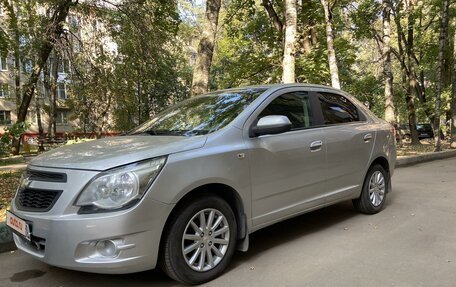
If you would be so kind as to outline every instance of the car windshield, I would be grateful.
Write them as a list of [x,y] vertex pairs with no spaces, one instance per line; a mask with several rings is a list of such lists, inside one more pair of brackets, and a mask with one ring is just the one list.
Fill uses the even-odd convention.
[[168,135],[185,136],[204,135],[218,130],[224,127],[234,119],[254,100],[267,89],[263,88],[251,88],[249,89],[242,89],[216,92],[188,99],[163,111],[148,121],[131,131],[130,135],[146,134],[153,135]]

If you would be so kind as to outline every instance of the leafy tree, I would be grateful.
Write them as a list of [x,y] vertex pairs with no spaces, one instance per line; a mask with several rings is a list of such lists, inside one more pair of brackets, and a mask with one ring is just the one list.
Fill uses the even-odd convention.
[[[71,7],[77,4],[77,0],[67,0],[63,1],[51,0],[32,1],[27,2],[12,0],[2,0],[2,5],[7,8],[8,18],[10,19],[8,24],[9,30],[6,34],[10,40],[0,42],[7,43],[8,47],[5,49],[12,49],[14,53],[15,63],[15,75],[17,115],[17,123],[20,124],[25,122],[28,110],[32,99],[34,95],[41,72],[49,57],[55,45],[59,40],[64,32],[63,25]],[[21,46],[29,43],[32,34],[34,36],[33,41],[33,45],[30,46],[30,54],[33,55],[33,68],[22,88],[20,84],[21,54]],[[39,25],[35,25],[35,20],[36,10],[38,6],[46,8],[48,17],[46,16],[40,18]],[[13,153],[18,155],[20,144],[20,137],[18,138],[13,138]],[[24,13],[30,17],[19,17],[20,13]],[[41,27],[34,31],[32,27]],[[23,26],[28,27],[24,32]],[[23,25],[21,21],[27,23]]]

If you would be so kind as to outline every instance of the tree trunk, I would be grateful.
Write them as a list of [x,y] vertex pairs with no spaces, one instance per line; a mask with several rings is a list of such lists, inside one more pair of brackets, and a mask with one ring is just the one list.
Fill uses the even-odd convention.
[[454,47],[453,50],[453,63],[452,84],[452,90],[451,109],[451,117],[450,126],[451,132],[450,145],[452,149],[456,149],[456,30],[453,36]]
[[313,19],[311,23],[310,32],[311,38],[311,42],[313,46],[316,46],[318,43],[317,32],[316,19]]
[[328,60],[331,78],[331,83],[334,88],[340,89],[341,87],[339,79],[339,73],[337,63],[336,53],[334,45],[333,19],[332,10],[329,5],[329,0],[320,0],[323,7],[325,15],[326,32]]
[[418,136],[418,134],[416,124],[416,115],[415,108],[413,100],[413,98],[410,93],[409,86],[407,82],[407,78],[404,74],[403,77],[402,81],[403,89],[406,95],[405,97],[408,115],[408,120],[411,139],[411,144],[414,145],[419,145],[420,143]]
[[52,126],[52,129],[50,135],[51,139],[55,139],[57,131],[57,109],[58,87],[58,78],[59,60],[59,56],[55,53],[56,57],[55,58],[55,63],[54,65],[55,67],[53,71],[52,87],[51,92],[51,100],[50,104],[51,108],[51,113],[50,122]]
[[19,49],[15,49],[14,54],[16,68],[15,66],[15,90],[16,108],[16,113],[17,111],[18,113],[21,102],[21,65],[20,54]]
[[138,109],[137,113],[138,117],[138,124],[142,124],[143,120],[142,122],[142,92],[140,78],[140,74],[138,70],[138,80],[136,84],[137,92],[137,105]]
[[295,48],[296,42],[297,20],[297,13],[296,0],[285,0],[285,39],[284,46],[283,65],[282,63],[283,68],[282,83],[295,83]]
[[406,9],[407,11],[407,42],[404,38],[404,43],[406,46],[408,73],[407,68],[405,69],[408,79],[408,85],[406,97],[406,101],[409,114],[409,122],[411,134],[411,145],[419,145],[420,143],[416,126],[416,118],[414,102],[414,95],[416,92],[417,82],[414,76],[416,74],[414,61],[413,57],[414,53],[414,31],[415,19],[414,10],[415,0],[408,0]]
[[218,24],[218,20],[221,4],[221,0],[206,0],[206,17],[203,26],[202,36],[199,43],[195,67],[193,73],[193,80],[192,84],[191,95],[194,96],[204,93],[208,91],[209,79],[210,72],[215,44],[215,40]]
[[52,98],[51,93],[52,95],[51,89],[52,91],[50,72],[51,74],[50,64],[48,60],[45,65],[43,67],[43,78],[44,94],[44,98],[46,98],[49,102],[49,110],[47,111],[48,117],[47,135],[48,137],[51,133],[52,129],[52,122],[51,120],[53,112],[51,108],[52,106]]
[[[17,120],[18,123],[26,121],[27,112],[31,101],[42,69],[48,59],[50,54],[53,49],[56,42],[61,36],[63,32],[63,24],[69,12],[70,6],[77,4],[77,0],[63,0],[57,3],[52,15],[49,27],[47,27],[45,36],[43,34],[43,42],[38,51],[38,60],[24,88],[21,104],[18,111]],[[20,147],[20,141],[18,141],[14,148],[17,155]]]
[[434,135],[435,147],[434,151],[439,152],[441,149],[440,124],[441,93],[443,89],[444,73],[444,55],[448,33],[448,20],[449,0],[444,0],[441,15],[440,29],[439,42],[438,67],[438,77],[436,85],[436,101],[435,105],[434,128]]
[[[420,74],[418,78],[415,67],[416,56],[414,50],[406,47],[407,51],[407,57],[401,56],[399,60],[404,70],[407,74],[407,77],[411,79],[414,88],[414,92],[418,99],[421,105],[426,116],[432,124],[434,119],[432,108],[427,103],[425,84],[424,71],[420,69]],[[398,32],[398,43],[403,43],[407,44],[407,40],[402,30],[402,27],[398,21],[396,20]],[[413,46],[413,29],[410,29],[412,37],[411,39],[411,43]],[[409,66],[409,62],[405,60],[411,59],[413,66]],[[421,55],[417,64],[421,63]]]
[[275,10],[272,4],[271,0],[262,0],[262,5],[265,9],[268,14],[268,16],[271,20],[275,29],[280,33],[282,32],[283,28],[283,24]]
[[383,63],[384,82],[385,108],[385,120],[392,124],[395,124],[395,111],[393,97],[393,77],[391,61],[391,56],[390,37],[391,31],[390,22],[391,4],[389,0],[383,0],[383,39],[382,53]]
[[41,112],[41,107],[40,100],[38,96],[38,94],[36,94],[35,97],[35,110],[36,108],[37,121],[39,136],[39,142],[38,151],[44,151],[43,142],[44,141],[40,140],[44,138],[44,131],[42,123]]
[[316,43],[314,42],[315,32],[315,20],[313,16],[313,12],[315,8],[311,0],[302,0],[301,5],[301,17],[303,18],[303,22],[304,26],[302,30],[301,42],[302,48],[304,54],[309,54],[312,48]]
[[394,17],[398,33],[398,53],[397,57],[401,65],[402,85],[402,89],[405,96],[406,106],[408,115],[408,119],[409,127],[411,135],[411,141],[412,145],[416,145],[420,144],[416,127],[416,117],[415,108],[412,95],[413,95],[410,90],[410,86],[407,80],[410,76],[410,73],[406,63],[406,53],[403,45],[408,43],[402,31],[402,26],[399,17]]

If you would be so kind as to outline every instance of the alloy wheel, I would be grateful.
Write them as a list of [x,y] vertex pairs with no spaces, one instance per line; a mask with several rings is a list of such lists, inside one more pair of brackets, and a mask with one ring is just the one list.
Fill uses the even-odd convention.
[[228,249],[230,236],[230,230],[227,219],[218,209],[209,208],[200,211],[191,218],[186,227],[182,239],[182,252],[187,265],[196,271],[202,272],[209,271],[219,264],[225,255]]
[[369,197],[372,204],[376,207],[380,205],[383,202],[385,195],[386,188],[384,175],[379,171],[375,171],[372,175],[369,181],[369,185],[368,189],[369,193]]

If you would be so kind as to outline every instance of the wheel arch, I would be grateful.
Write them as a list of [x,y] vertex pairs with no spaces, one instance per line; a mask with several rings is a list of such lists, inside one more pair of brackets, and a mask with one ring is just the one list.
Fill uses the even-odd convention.
[[378,164],[387,172],[388,178],[387,176],[388,184],[387,182],[389,189],[388,187],[388,192],[391,191],[391,176],[390,165],[388,159],[384,156],[380,156],[382,155],[378,156],[373,160],[369,166],[369,167],[366,172],[366,176],[368,172],[374,165]]
[[389,163],[386,157],[382,156],[379,156],[373,160],[370,165],[369,168],[370,169],[373,165],[378,164],[382,166],[389,174],[390,172],[390,168]]
[[160,241],[160,246],[162,246],[164,237],[171,223],[172,219],[179,210],[184,206],[197,198],[207,195],[215,195],[220,197],[226,201],[229,204],[233,211],[236,219],[238,240],[241,240],[246,238],[248,234],[248,230],[247,219],[243,202],[238,192],[229,185],[220,183],[208,183],[210,184],[205,184],[192,189],[179,199],[169,214],[163,229]]

